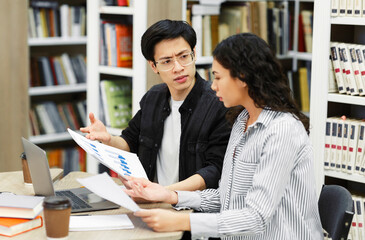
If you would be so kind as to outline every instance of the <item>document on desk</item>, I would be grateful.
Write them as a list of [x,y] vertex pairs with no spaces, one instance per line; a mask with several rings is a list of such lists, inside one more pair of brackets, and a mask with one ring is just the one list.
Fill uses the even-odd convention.
[[70,217],[69,229],[71,231],[83,231],[104,230],[127,229],[133,229],[134,225],[133,224],[126,214],[119,214],[117,215],[98,215],[80,216],[76,215]]
[[100,161],[101,163],[121,176],[130,176],[137,177],[148,178],[146,173],[137,155],[126,151],[103,144],[98,141],[93,141],[81,135],[70,129],[68,131],[76,143],[88,153],[90,154]]
[[89,177],[80,179],[80,178],[76,180],[85,187],[99,196],[134,212],[140,210],[139,206],[122,190],[121,186],[117,185],[105,171],[104,173]]

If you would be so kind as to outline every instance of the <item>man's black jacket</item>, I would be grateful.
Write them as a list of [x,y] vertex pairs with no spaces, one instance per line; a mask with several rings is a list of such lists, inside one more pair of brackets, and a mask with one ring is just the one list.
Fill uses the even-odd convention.
[[[197,173],[203,177],[207,188],[217,188],[221,173],[224,156],[231,129],[225,118],[227,110],[215,95],[214,91],[210,87],[210,83],[204,80],[196,73],[196,83],[179,109],[181,116],[181,131],[179,161],[179,182]],[[140,109],[130,122],[127,128],[123,131],[121,136],[126,140],[132,152],[137,154],[145,169],[148,176],[151,181],[154,179],[156,172],[156,163],[157,155],[161,145],[165,120],[170,113],[170,108],[169,103],[170,93],[166,84],[158,84],[150,89],[140,101]]]

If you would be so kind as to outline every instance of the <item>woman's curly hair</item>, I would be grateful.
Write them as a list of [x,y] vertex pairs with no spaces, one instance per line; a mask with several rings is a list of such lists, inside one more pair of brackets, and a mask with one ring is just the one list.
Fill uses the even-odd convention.
[[[219,43],[213,52],[214,59],[219,62],[222,66],[230,71],[231,77],[238,78],[248,85],[248,94],[254,101],[256,106],[262,108],[268,107],[273,110],[278,111],[291,113],[302,122],[309,135],[309,118],[302,113],[291,94],[291,90],[288,84],[288,80],[282,70],[281,65],[265,41],[253,34],[249,33],[242,33],[231,36]],[[240,106],[231,108],[228,112],[227,117],[232,124],[244,107]]]

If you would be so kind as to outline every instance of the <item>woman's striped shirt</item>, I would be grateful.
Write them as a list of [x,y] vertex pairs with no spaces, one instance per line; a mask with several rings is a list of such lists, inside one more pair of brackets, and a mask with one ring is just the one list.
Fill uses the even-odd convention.
[[233,127],[225,156],[220,184],[218,189],[210,189],[194,192],[179,192],[179,202],[177,206],[188,206],[205,213],[190,213],[190,219],[191,231],[193,239],[209,237],[220,237],[224,239],[274,240],[323,239],[323,233],[320,221],[315,187],[312,148],[307,134],[301,122],[288,113],[276,112],[265,108],[260,114],[256,122],[248,127],[246,132],[244,131],[248,117],[248,113],[245,109],[238,117]]

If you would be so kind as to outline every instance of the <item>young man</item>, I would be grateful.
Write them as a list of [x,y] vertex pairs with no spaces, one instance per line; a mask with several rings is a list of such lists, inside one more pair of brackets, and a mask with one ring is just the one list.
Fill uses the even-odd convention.
[[107,132],[103,123],[95,118],[93,114],[89,114],[91,125],[80,130],[87,133],[86,137],[93,140],[99,140],[105,144],[136,153],[145,169],[149,179],[173,190],[199,190],[207,188],[217,188],[221,172],[223,160],[230,133],[230,128],[225,118],[227,110],[214,94],[208,82],[202,79],[196,71],[195,62],[195,56],[196,34],[192,27],[185,22],[181,21],[162,20],[149,27],[142,37],[141,44],[142,52],[154,72],[160,76],[163,83],[152,87],[144,96],[140,102],[140,109],[120,136],[112,136]]

